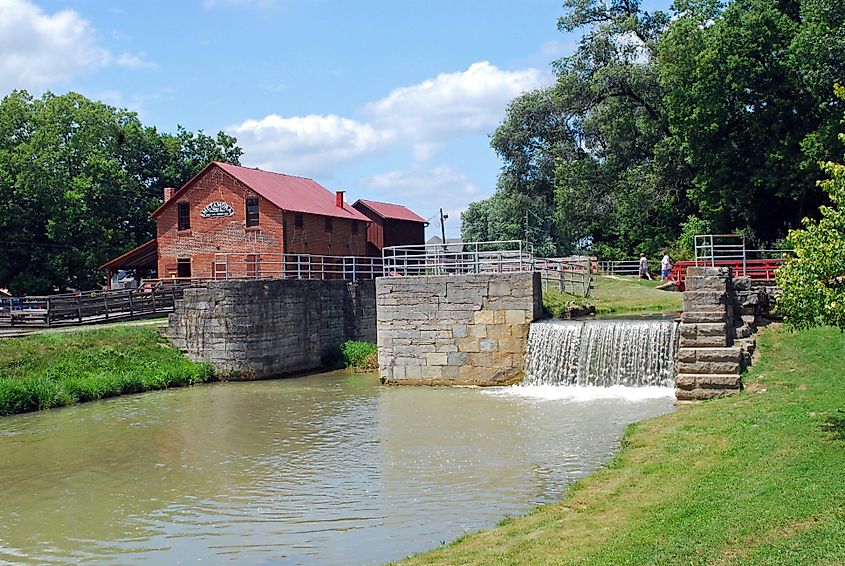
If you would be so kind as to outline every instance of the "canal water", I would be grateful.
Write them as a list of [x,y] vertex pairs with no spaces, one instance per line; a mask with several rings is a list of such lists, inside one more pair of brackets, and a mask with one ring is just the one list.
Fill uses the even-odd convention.
[[672,389],[614,390],[556,387],[477,389],[378,386],[377,377],[342,372],[275,381],[217,384],[134,395],[57,410],[0,419],[0,478],[3,494],[0,510],[0,562],[54,563],[88,561],[115,563],[363,564],[386,562],[445,543],[465,533],[491,527],[504,517],[527,513],[535,504],[560,499],[568,484],[610,460],[626,424],[672,410]]

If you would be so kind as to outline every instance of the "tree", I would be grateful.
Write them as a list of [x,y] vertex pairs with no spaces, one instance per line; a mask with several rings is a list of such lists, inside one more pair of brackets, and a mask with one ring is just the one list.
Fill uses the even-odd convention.
[[[820,166],[829,177],[818,184],[830,198],[830,206],[821,205],[819,221],[808,218],[803,219],[804,228],[789,231],[786,244],[793,249],[794,253],[775,274],[778,285],[784,295],[778,299],[777,310],[785,316],[785,321],[794,328],[805,328],[818,325],[835,325],[845,332],[845,163],[824,162]],[[845,87],[837,85],[835,91],[841,99],[845,100]],[[840,138],[845,142],[845,134],[840,134]]]
[[95,102],[75,93],[59,96],[47,93],[37,100],[24,91],[15,91],[0,101],[0,201],[6,204],[0,211],[0,287],[7,287],[15,294],[48,293],[69,288],[85,289],[100,286],[103,276],[97,266],[151,238],[155,229],[148,213],[161,204],[163,186],[179,186],[199,171],[209,158],[236,162],[241,152],[234,139],[221,133],[216,139],[179,129],[176,135],[160,134],[153,128],[143,126],[134,113]]
[[829,86],[845,72],[845,5],[839,0],[735,0],[723,8],[717,1],[677,2],[678,16],[659,43],[659,68],[671,133],[680,140],[686,160],[695,175],[689,195],[703,218],[711,221],[716,232],[743,230],[754,234],[760,241],[774,241],[820,204],[823,194],[817,187],[817,162],[835,157],[841,148],[835,136],[839,110]]

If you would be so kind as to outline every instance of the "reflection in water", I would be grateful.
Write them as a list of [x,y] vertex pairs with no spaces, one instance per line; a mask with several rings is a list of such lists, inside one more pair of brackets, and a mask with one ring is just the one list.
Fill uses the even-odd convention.
[[0,420],[0,480],[5,488],[0,514],[0,561],[63,562],[86,560],[121,562],[236,561],[240,563],[378,563],[436,546],[463,533],[489,527],[503,517],[526,512],[536,503],[559,499],[566,485],[607,461],[625,424],[671,410],[671,396],[625,401],[621,399],[543,398],[515,388],[473,389],[380,387],[374,375],[333,374],[275,381],[219,384],[137,395]]

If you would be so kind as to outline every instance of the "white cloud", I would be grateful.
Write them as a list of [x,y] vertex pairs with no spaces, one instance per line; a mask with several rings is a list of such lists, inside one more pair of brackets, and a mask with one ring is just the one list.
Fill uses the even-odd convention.
[[[402,137],[427,146],[448,141],[466,133],[491,132],[502,119],[508,102],[521,93],[548,85],[554,79],[550,73],[531,68],[514,71],[503,70],[485,61],[474,63],[464,72],[444,73],[413,86],[397,88],[385,97],[365,106],[364,112],[378,127],[397,130]],[[429,159],[432,155],[431,150],[417,148],[415,153]]]
[[134,68],[148,68],[152,65],[141,56],[126,54],[115,57],[97,41],[95,31],[89,21],[73,10],[68,9],[49,14],[28,0],[0,0],[0,91],[4,94],[13,89],[37,89],[66,81],[83,72],[105,67],[112,64]]
[[0,0],[0,86],[4,93],[15,88],[36,88],[65,80],[82,71],[103,66],[108,62],[109,53],[97,44],[90,23],[72,10],[64,10],[51,15],[44,13],[40,8],[25,0]]
[[449,214],[451,227],[448,231],[454,236],[460,225],[460,213],[467,209],[468,204],[482,197],[480,189],[471,179],[461,172],[448,165],[427,168],[417,165],[408,170],[396,170],[376,175],[361,182],[361,186],[372,191],[367,198],[404,204],[422,216],[427,218],[437,213],[441,207]]
[[392,133],[378,130],[371,125],[335,115],[314,115],[286,118],[273,114],[259,120],[248,120],[227,130],[236,136],[239,144],[246,149],[245,158],[252,164],[272,170],[288,172],[299,175],[328,176],[333,169],[366,155],[382,150],[392,138]]
[[273,114],[260,119],[251,119],[227,129],[245,150],[245,161],[261,167],[320,177],[329,176],[337,167],[383,151],[389,145],[395,148],[407,148],[417,162],[429,161],[452,141],[466,134],[491,132],[504,117],[508,102],[523,92],[550,84],[552,74],[532,68],[515,71],[502,70],[486,62],[478,62],[461,72],[442,74],[413,86],[397,88],[381,99],[366,105],[363,110],[368,122],[332,115],[313,115],[294,117],[284,117]]

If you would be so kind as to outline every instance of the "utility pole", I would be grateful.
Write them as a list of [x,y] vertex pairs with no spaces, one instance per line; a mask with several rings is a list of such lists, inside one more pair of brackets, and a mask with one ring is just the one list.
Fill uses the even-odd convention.
[[529,212],[526,208],[524,226],[524,239],[527,243],[529,240]]
[[445,229],[445,224],[443,220],[448,219],[448,214],[444,214],[443,210],[441,207],[439,210],[440,217],[441,231],[442,242],[445,246],[446,242]]

